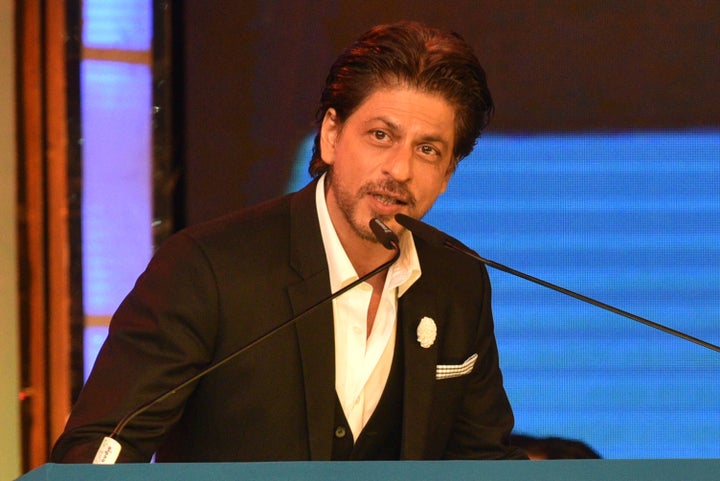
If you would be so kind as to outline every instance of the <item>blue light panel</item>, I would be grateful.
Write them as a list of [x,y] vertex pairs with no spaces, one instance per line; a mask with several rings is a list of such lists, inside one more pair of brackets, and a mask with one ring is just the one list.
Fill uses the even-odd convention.
[[[83,294],[85,316],[108,320],[150,259],[152,248],[151,136],[152,74],[150,65],[85,59],[81,63],[81,84],[83,180],[82,214],[83,260]],[[83,4],[83,45],[90,48],[129,50],[150,50],[152,37],[152,0],[85,0]],[[84,347],[84,372],[87,377],[107,332],[106,325],[90,325],[85,328]]]
[[[710,342],[720,345],[720,131],[690,131],[562,135],[488,135],[481,138],[474,152],[460,164],[445,193],[424,220],[462,240],[482,256]],[[585,441],[607,458],[675,458],[720,457],[720,354],[544,288],[490,268],[496,329],[506,387],[516,415],[516,430],[527,434],[569,437]],[[295,190],[310,180],[306,173],[311,145],[310,139],[302,145],[288,191]]]
[[152,196],[151,191],[151,74],[148,66],[122,63],[84,60],[81,69],[83,96],[82,122],[83,126],[83,197],[82,220],[85,314],[96,316],[112,314],[122,299],[132,287],[139,273],[143,271],[150,257],[152,248],[151,225]]
[[85,47],[145,51],[151,49],[152,35],[152,2],[148,0],[83,0],[83,43]]

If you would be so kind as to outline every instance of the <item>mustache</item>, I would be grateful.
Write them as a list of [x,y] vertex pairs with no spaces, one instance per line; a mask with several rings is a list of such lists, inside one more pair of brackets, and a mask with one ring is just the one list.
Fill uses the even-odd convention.
[[415,206],[416,200],[406,183],[400,182],[390,178],[379,181],[370,181],[361,186],[358,192],[358,197],[362,197],[370,194],[388,194],[398,198],[404,203],[409,206]]

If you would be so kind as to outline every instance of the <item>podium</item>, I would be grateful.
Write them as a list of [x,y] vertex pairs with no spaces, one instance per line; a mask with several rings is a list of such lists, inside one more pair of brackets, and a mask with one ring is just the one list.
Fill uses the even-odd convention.
[[660,460],[564,460],[542,461],[399,461],[355,462],[197,463],[91,465],[46,464],[20,477],[17,481],[89,481],[93,480],[116,481],[290,481],[297,480],[330,481],[449,481],[565,481],[718,481],[720,477],[720,459],[664,459]]

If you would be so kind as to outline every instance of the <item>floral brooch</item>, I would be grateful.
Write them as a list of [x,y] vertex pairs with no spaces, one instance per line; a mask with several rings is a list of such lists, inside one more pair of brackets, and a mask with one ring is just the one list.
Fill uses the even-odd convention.
[[435,323],[433,319],[429,317],[423,317],[420,322],[417,329],[417,339],[420,344],[422,348],[428,348],[432,346],[435,341],[437,334],[437,328]]

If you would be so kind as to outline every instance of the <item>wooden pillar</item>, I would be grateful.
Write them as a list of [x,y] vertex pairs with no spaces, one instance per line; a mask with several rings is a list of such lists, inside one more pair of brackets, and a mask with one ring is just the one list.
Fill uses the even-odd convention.
[[69,39],[66,14],[70,1],[53,1],[27,0],[17,4],[18,50],[18,174],[22,360],[23,470],[32,469],[47,461],[50,447],[63,428],[71,404],[72,386],[70,369],[72,312],[81,296],[72,297],[74,278],[70,263],[79,247],[71,244],[71,233],[80,231],[70,224],[71,213],[77,208],[72,200],[79,196],[78,188],[69,184],[71,166],[80,162],[75,156],[77,150],[69,147],[68,82],[68,51]]

